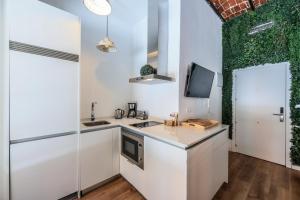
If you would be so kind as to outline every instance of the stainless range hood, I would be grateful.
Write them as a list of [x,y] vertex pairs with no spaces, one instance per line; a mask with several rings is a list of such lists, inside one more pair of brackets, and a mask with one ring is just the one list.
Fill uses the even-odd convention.
[[169,83],[176,80],[174,78],[167,76],[168,72],[168,32],[169,34],[168,27],[168,22],[169,18],[168,15],[169,9],[168,0],[148,0],[148,22],[147,27],[148,31],[147,50],[147,63],[157,69],[158,74],[154,74],[132,78],[128,79],[130,83],[153,84]]
[[152,75],[142,76],[128,79],[130,83],[134,83],[149,84],[149,85],[154,84],[169,83],[171,81],[175,81],[172,77],[164,76],[163,75],[151,74]]

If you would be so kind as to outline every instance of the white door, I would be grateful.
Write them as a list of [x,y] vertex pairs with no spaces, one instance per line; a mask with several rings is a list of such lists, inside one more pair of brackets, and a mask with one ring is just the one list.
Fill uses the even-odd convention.
[[236,129],[236,142],[238,152],[265,160],[283,165],[285,165],[285,135],[286,107],[286,91],[287,63],[281,63],[277,64],[269,64],[241,70],[237,70],[235,74],[235,91],[236,99],[235,103]]

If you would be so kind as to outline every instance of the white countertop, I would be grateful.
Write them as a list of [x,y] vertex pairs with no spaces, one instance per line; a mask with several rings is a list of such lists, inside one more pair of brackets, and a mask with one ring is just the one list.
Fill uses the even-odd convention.
[[[163,122],[163,120],[151,117],[147,120],[131,119],[126,118],[120,119],[115,119],[111,117],[106,118],[98,118],[94,121],[99,121],[104,120],[110,122],[110,124],[90,127],[87,127],[81,124],[81,132],[87,132],[116,127],[120,126],[134,131],[135,132],[154,139],[176,146],[180,148],[186,149],[226,129],[228,129],[228,125],[219,125],[212,128],[206,130],[202,130],[198,128],[180,126],[176,127],[165,126],[164,124],[143,128],[136,128],[129,125],[131,124],[144,122],[149,121],[154,121]],[[86,123],[86,120],[81,121]]]

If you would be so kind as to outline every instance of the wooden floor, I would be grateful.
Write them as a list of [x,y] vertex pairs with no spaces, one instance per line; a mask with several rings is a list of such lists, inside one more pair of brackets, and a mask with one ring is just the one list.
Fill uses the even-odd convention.
[[229,153],[229,184],[223,185],[216,195],[214,199],[217,200],[245,200],[256,199],[279,200],[300,200],[300,172],[294,170],[288,169],[283,166],[272,163],[251,157],[236,153]]
[[143,196],[133,187],[123,178],[121,177],[103,186],[98,189],[91,192],[87,194],[82,198],[79,200],[144,200]]
[[[288,169],[282,166],[261,160],[236,153],[229,153],[229,184],[224,184],[215,196],[214,200],[253,200],[257,199],[268,200],[300,200],[300,172]],[[140,200],[144,199],[124,178],[119,178],[88,194],[81,199],[85,200]]]

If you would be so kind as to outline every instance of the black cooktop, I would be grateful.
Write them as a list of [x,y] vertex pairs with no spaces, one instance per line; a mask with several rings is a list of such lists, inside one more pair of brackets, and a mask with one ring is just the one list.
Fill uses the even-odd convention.
[[133,124],[131,124],[129,125],[137,128],[144,128],[153,126],[162,124],[162,123],[154,121],[149,121],[145,122]]

